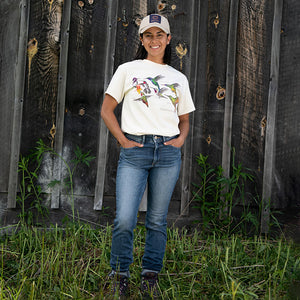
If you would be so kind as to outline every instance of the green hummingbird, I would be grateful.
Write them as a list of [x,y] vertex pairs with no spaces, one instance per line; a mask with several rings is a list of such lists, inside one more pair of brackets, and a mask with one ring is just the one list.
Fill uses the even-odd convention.
[[160,75],[157,76],[153,78],[151,77],[147,77],[148,80],[152,82],[151,83],[157,87],[158,89],[158,93],[160,93],[160,87],[158,82],[157,81],[162,78],[164,77]]
[[171,89],[172,92],[175,93],[176,97],[177,95],[176,87],[180,86],[179,85],[178,83],[176,83],[172,84],[168,85],[170,84],[163,84],[166,86]]
[[177,96],[175,98],[170,95],[167,95],[168,97],[171,101],[175,108],[176,108],[176,104],[180,103],[179,102],[179,100]]
[[149,104],[147,98],[151,96],[146,96],[145,94],[141,92],[141,97],[137,99],[134,100],[137,101],[142,101],[148,108],[149,106]]

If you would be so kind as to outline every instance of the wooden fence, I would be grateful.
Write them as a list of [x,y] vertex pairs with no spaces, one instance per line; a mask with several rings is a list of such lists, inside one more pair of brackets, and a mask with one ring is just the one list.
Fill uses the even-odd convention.
[[[74,150],[78,147],[96,157],[90,167],[80,165],[74,174],[75,207],[83,217],[96,220],[103,207],[114,206],[116,168],[119,150],[99,116],[104,91],[118,65],[133,58],[139,42],[137,32],[139,22],[144,15],[155,12],[167,16],[171,24],[172,38],[172,65],[188,76],[196,109],[191,118],[191,132],[183,150],[183,163],[181,175],[174,193],[170,209],[175,215],[189,215],[189,207],[194,184],[198,181],[196,157],[199,153],[206,154],[213,165],[222,165],[225,175],[229,177],[233,147],[235,151],[235,160],[253,171],[256,180],[247,187],[259,198],[263,208],[261,231],[267,231],[271,208],[300,207],[300,97],[298,86],[300,79],[300,2],[296,0],[164,0],[5,0],[0,3],[1,50],[0,55],[0,116],[0,215],[2,224],[9,224],[15,221],[16,196],[18,191],[18,163],[20,154],[27,155],[39,139],[43,140],[69,163],[74,157]],[[49,188],[48,183],[53,180],[63,180],[67,170],[61,159],[48,156],[43,162],[39,182],[46,195],[46,201],[53,212],[55,222],[60,216],[60,212],[70,208],[67,196],[59,186]]]

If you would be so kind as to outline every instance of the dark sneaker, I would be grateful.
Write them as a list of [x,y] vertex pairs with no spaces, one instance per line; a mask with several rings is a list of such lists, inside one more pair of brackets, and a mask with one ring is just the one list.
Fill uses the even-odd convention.
[[148,272],[144,274],[142,274],[141,279],[141,292],[143,296],[143,297],[151,299],[156,299],[160,294],[158,287],[158,274],[155,272]]
[[128,291],[129,281],[129,277],[127,276],[118,274],[118,273],[113,272],[109,275],[110,281],[110,288],[112,295],[118,297],[117,299],[126,299],[127,294],[128,296],[129,289]]

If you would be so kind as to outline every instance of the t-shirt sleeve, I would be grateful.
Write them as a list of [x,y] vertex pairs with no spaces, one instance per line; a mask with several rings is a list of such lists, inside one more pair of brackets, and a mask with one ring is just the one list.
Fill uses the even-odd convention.
[[125,69],[122,65],[118,67],[113,76],[109,84],[107,90],[106,88],[105,94],[109,94],[111,96],[119,103],[123,100],[124,94],[124,88],[126,76],[126,72]]
[[194,102],[193,101],[190,90],[188,81],[186,77],[184,75],[183,86],[183,87],[179,96],[179,101],[177,111],[178,116],[189,113],[195,110]]

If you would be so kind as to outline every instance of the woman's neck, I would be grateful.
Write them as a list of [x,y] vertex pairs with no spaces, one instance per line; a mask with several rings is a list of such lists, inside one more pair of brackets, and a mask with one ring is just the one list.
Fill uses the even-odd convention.
[[146,59],[155,63],[161,64],[165,64],[163,58],[159,57],[152,57],[148,55]]

